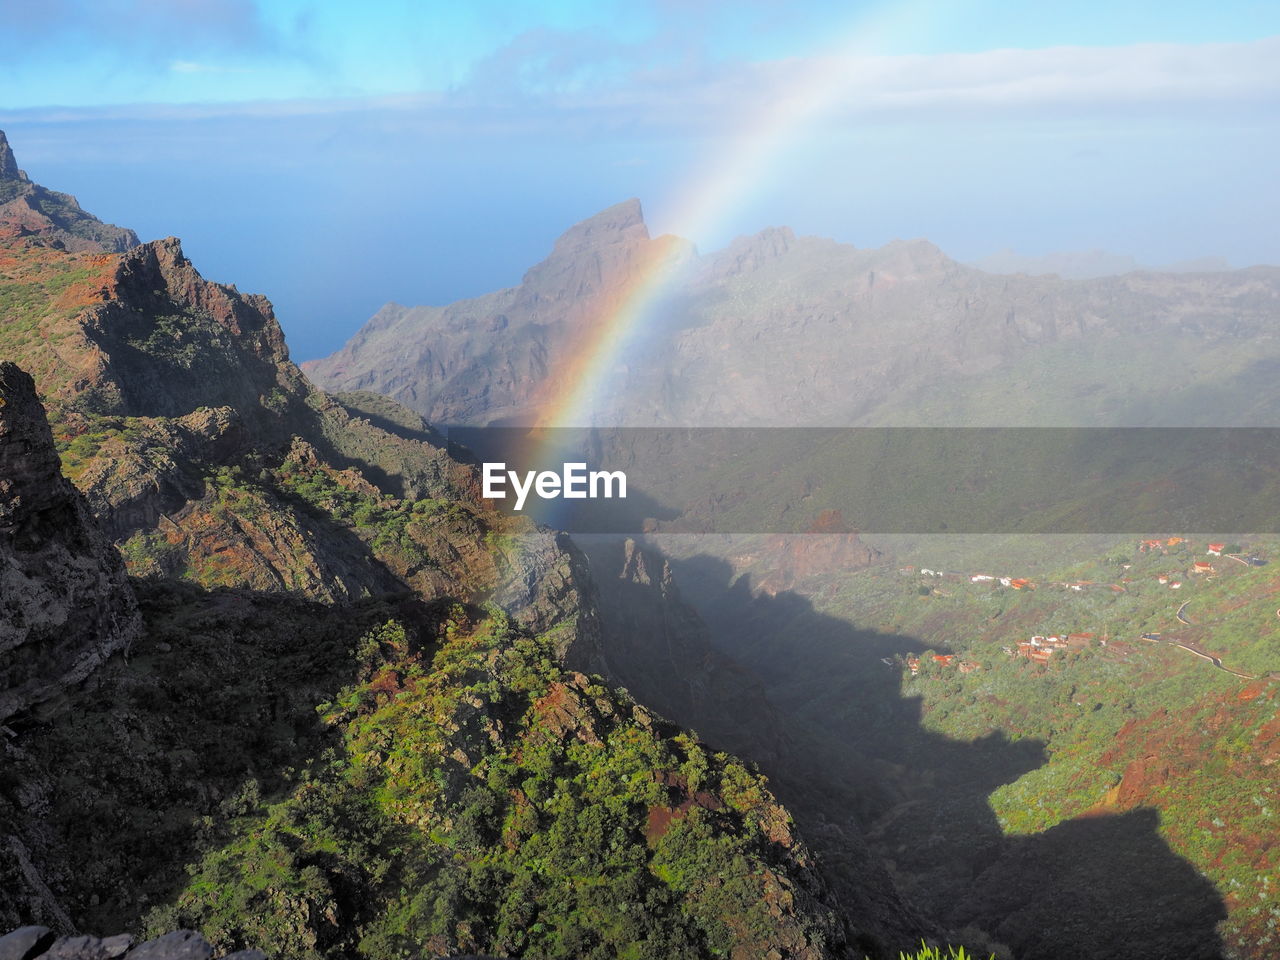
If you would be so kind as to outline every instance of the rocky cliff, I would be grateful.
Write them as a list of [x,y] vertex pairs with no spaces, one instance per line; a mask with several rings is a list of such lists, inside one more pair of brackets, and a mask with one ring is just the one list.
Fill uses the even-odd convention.
[[[830,958],[889,948],[841,917],[819,868],[761,777],[607,685],[596,592],[579,551],[562,536],[493,514],[479,501],[474,466],[453,459],[428,424],[386,399],[316,391],[291,362],[268,302],[202,278],[172,239],[113,253],[75,249],[52,235],[0,238],[0,348],[33,374],[4,366],[4,510],[0,554],[38,603],[30,610],[5,599],[6,687],[42,696],[46,677],[64,687],[65,710],[16,714],[0,746],[0,927],[36,922],[58,931],[199,928],[223,951],[252,946],[307,960],[480,952],[562,958],[623,955]],[[569,272],[546,282],[579,292],[595,280]],[[601,255],[601,271],[626,270],[627,255]],[[131,594],[112,541],[134,575]],[[136,634],[129,657],[109,655]]]
[[81,209],[75,197],[46,189],[32,182],[24,171],[20,169],[4,132],[0,130],[0,237],[39,237],[72,251],[124,251],[138,244],[138,238],[132,230],[103,223]]
[[62,475],[53,440],[31,378],[12,363],[0,363],[0,593],[5,609],[0,621],[0,721],[51,697],[81,681],[113,654],[125,649],[138,635],[140,623],[134,598],[121,559],[94,523],[83,497]]
[[[0,288],[8,319],[0,331],[0,348],[32,373],[49,412],[68,475],[84,493],[95,516],[138,575],[184,577],[203,584],[290,591],[323,600],[352,600],[396,590],[473,599],[498,598],[536,630],[550,626],[576,606],[582,575],[576,556],[552,535],[504,520],[481,505],[474,469],[449,457],[443,440],[410,412],[366,397],[339,398],[315,390],[289,358],[282,332],[267,300],[203,278],[173,238],[137,246],[122,254],[73,252],[40,238],[0,240],[0,267],[12,281]],[[581,623],[582,668],[600,668],[586,615]],[[493,537],[511,537],[520,549],[492,550]]]
[[[590,560],[592,577],[599,590],[603,641],[612,675],[642,702],[670,718],[697,731],[718,746],[740,753],[749,745],[752,759],[769,767],[786,748],[784,735],[758,681],[713,646],[705,623],[681,595],[665,556],[632,540],[599,536],[574,538]],[[761,734],[772,729],[777,738],[770,743]]]
[[422,413],[434,422],[447,424],[530,423],[579,373],[574,364],[581,345],[595,337],[617,309],[657,269],[688,260],[693,254],[690,244],[669,236],[650,238],[638,201],[630,200],[607,209],[568,230],[556,242],[549,256],[527,272],[518,286],[444,307],[408,307],[388,303],[338,354],[303,366],[316,381],[337,390],[366,390],[388,396]]

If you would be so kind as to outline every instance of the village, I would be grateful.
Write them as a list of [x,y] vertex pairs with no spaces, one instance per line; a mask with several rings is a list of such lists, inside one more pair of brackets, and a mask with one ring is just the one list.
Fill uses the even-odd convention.
[[[1007,655],[1045,664],[1059,653],[1093,646],[1127,648],[1125,643],[1084,631],[1031,636],[1001,650]],[[899,574],[935,581],[965,582],[988,586],[993,589],[1036,590],[1042,586],[1029,578],[979,573],[966,574],[907,565],[899,568]],[[1179,591],[1189,578],[1213,578],[1219,573],[1210,559],[1195,559],[1181,569],[1157,574],[1152,578],[1157,585]],[[908,655],[904,661],[911,676],[919,675],[923,655],[943,667],[953,668],[964,675],[982,669],[978,663],[966,660],[955,654]],[[1246,555],[1238,545],[1229,545],[1224,541],[1212,541],[1205,544],[1204,556],[1227,559],[1252,567],[1267,565],[1267,561],[1253,554]],[[1052,581],[1044,583],[1045,587],[1081,592],[1091,589],[1105,589],[1119,593],[1128,592],[1135,579],[1125,576],[1116,583],[1101,583],[1097,581]],[[1174,536],[1169,538],[1139,540],[1136,547],[1139,554],[1168,556],[1171,549],[1183,547],[1186,554],[1191,555],[1192,546],[1186,537]],[[1236,676],[1248,677],[1224,667],[1219,659],[1195,647],[1163,638],[1158,634],[1144,634],[1141,639],[1151,642],[1170,642]],[[1177,617],[1181,623],[1190,623],[1184,616],[1185,603],[1178,608]],[[1126,561],[1119,564],[1122,570],[1129,571],[1134,564]],[[951,595],[935,588],[930,592],[943,597]],[[885,664],[894,665],[893,659],[884,658]]]

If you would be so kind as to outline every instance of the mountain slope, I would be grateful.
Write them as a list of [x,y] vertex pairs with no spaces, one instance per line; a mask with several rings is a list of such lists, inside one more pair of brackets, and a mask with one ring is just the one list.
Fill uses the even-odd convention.
[[[387,958],[477,949],[545,956],[838,957],[890,949],[841,917],[816,865],[760,776],[608,687],[595,592],[579,552],[560,535],[499,516],[479,502],[474,466],[452,459],[433,430],[406,410],[371,395],[318,392],[291,362],[269,302],[203,279],[170,238],[116,254],[73,250],[53,236],[0,239],[0,352],[31,370],[34,383],[6,364],[5,438],[35,436],[43,446],[5,441],[4,551],[34,596],[67,592],[62,537],[86,543],[72,559],[104,598],[119,597],[120,632],[104,629],[99,603],[56,638],[41,634],[41,667],[64,681],[52,710],[30,711],[27,670],[3,676],[22,696],[0,740],[0,926],[37,920],[58,929],[117,929],[189,919],[224,946],[250,941],[288,956]],[[36,649],[11,605],[1,635]],[[57,532],[38,522],[44,498],[68,520]],[[93,673],[61,669],[83,649],[93,653]],[[53,441],[82,497],[59,479]],[[142,617],[135,638],[129,627],[134,594]],[[108,537],[135,575],[130,589]],[[131,656],[107,656],[133,637]]]
[[513,416],[526,421],[557,395],[571,369],[574,347],[627,298],[656,265],[691,257],[691,247],[671,237],[650,238],[636,199],[606,209],[570,229],[557,240],[549,256],[526,273],[519,286],[444,307],[384,306],[338,354],[302,365],[310,377],[334,390],[367,390],[393,398],[440,424],[491,423]]
[[0,237],[41,237],[71,251],[121,252],[137,245],[139,241],[135,233],[131,230],[103,223],[81,209],[74,196],[49,190],[30,181],[26,173],[18,168],[16,159],[4,133],[0,130]]
[[[518,597],[521,586],[573,561],[550,535],[530,533],[509,557],[487,549],[486,536],[518,530],[480,505],[472,469],[450,459],[440,439],[421,426],[377,426],[361,408],[315,390],[291,362],[269,302],[202,279],[173,238],[146,244],[119,255],[74,253],[31,238],[0,242],[0,267],[14,282],[0,289],[0,296],[19,305],[0,331],[0,348],[34,374],[71,477],[137,574],[183,576],[204,584],[292,590],[320,599],[349,599],[400,589],[481,599],[496,592],[537,619],[534,596]],[[569,592],[576,574],[565,568]]]
[[[702,258],[668,239],[686,266],[663,302],[643,313],[644,334],[595,404],[595,422],[606,425],[757,426],[916,424],[922,407],[931,425],[1035,423],[1039,425],[1263,422],[1280,412],[1280,398],[1265,376],[1280,359],[1273,333],[1280,306],[1280,268],[1172,274],[1144,272],[1085,280],[988,274],[959,264],[925,241],[897,242],[869,251],[775,227]],[[430,416],[474,424],[535,421],[560,372],[571,368],[576,340],[550,331],[595,329],[636,285],[633,272],[601,272],[613,294],[602,297],[595,285],[561,281],[546,296],[546,277],[576,278],[591,271],[605,249],[634,251],[628,264],[651,264],[638,209],[623,205],[573,228],[516,289],[440,308],[385,307],[337,355],[305,365],[317,382],[333,389],[370,389],[393,397]],[[460,376],[430,351],[447,329],[450,356],[484,358]],[[1165,407],[1173,386],[1181,393]]]

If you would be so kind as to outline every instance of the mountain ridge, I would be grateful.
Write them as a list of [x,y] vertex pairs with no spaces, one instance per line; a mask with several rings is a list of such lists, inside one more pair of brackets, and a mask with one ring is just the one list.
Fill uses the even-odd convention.
[[[55,235],[0,236],[0,351],[30,372],[0,366],[0,459],[35,465],[0,485],[0,559],[21,569],[23,512],[50,494],[85,530],[78,561],[119,591],[122,628],[140,612],[140,630],[102,631],[90,615],[57,637],[23,638],[21,611],[3,610],[1,639],[38,652],[56,687],[51,709],[37,711],[23,670],[0,672],[0,697],[18,691],[0,746],[7,773],[0,781],[0,927],[38,921],[68,934],[77,929],[200,927],[219,951],[253,945],[307,960],[480,952],[574,959],[586,955],[785,957],[812,960],[890,953],[890,945],[840,914],[821,871],[760,775],[610,687],[595,588],[582,555],[564,536],[501,516],[480,502],[475,464],[453,458],[431,425],[383,397],[316,390],[292,362],[269,301],[202,278],[173,237],[116,251],[73,247]],[[597,261],[603,271],[628,272],[634,235]],[[39,547],[62,556],[56,535],[40,530]],[[9,439],[39,434],[38,451]],[[38,577],[51,576],[46,556],[35,557]]]
[[47,189],[31,181],[26,172],[20,169],[4,132],[0,130],[0,237],[39,237],[59,244],[71,251],[121,252],[138,245],[139,239],[132,230],[103,223],[82,209],[75,197]]
[[[1214,370],[1245,373],[1259,358],[1244,338],[1268,333],[1280,290],[1280,268],[1177,274],[1138,272],[1086,280],[989,274],[957,262],[927,240],[897,240],[872,251],[772,227],[704,256],[680,239],[667,240],[666,260],[643,230],[640,206],[630,200],[583,222],[581,239],[563,240],[515,287],[443,307],[386,307],[335,354],[302,364],[309,375],[328,388],[370,390],[399,400],[438,422],[463,424],[534,423],[553,398],[568,391],[576,345],[599,324],[607,323],[638,287],[632,263],[677,277],[660,302],[649,302],[630,352],[595,400],[594,422],[601,425],[912,425],[921,395],[936,409],[945,393],[955,399],[956,413],[933,409],[932,423],[1007,425],[1007,412],[973,410],[979,397],[1004,380],[1024,381],[1040,357],[1058,351],[1063,367],[1079,368],[1100,344],[1140,341],[1154,368],[1197,349],[1207,357],[1193,370],[1197,391],[1215,388]],[[1160,417],[1142,391],[1105,385],[1092,404],[1107,403],[1109,423],[1140,426]],[[1071,382],[1048,379],[1036,402],[1059,425],[1098,421],[1075,410]],[[603,269],[598,242],[602,229],[621,255]],[[1214,409],[1235,413],[1243,397],[1219,399]],[[1263,398],[1269,409],[1280,407],[1274,391]],[[794,373],[780,378],[772,372],[781,363]]]

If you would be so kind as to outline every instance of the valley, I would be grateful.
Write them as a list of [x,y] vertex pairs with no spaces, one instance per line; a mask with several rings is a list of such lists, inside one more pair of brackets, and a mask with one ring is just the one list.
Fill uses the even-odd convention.
[[[635,702],[608,671],[595,587],[582,554],[563,534],[498,514],[480,498],[480,472],[416,414],[376,395],[322,393],[293,364],[270,302],[202,277],[174,237],[144,244],[72,207],[79,216],[0,219],[0,560],[5,589],[0,638],[0,928],[39,924],[61,950],[99,949],[75,933],[151,935],[198,927],[216,950],[296,958],[443,956],[479,952],[554,957],[888,957],[930,931],[922,924],[837,908],[822,871],[760,773]],[[41,195],[18,170],[0,137],[0,172],[20,196]]]
[[[0,207],[0,368],[6,581],[43,600],[5,608],[0,699],[5,777],[0,792],[0,924],[147,935],[195,927],[220,951],[251,946],[298,958],[422,956],[892,958],[926,940],[1016,960],[1270,957],[1280,910],[1274,765],[1280,760],[1279,536],[1259,532],[871,533],[821,495],[830,476],[872,505],[901,501],[938,458],[923,452],[878,486],[843,442],[762,444],[731,461],[732,495],[686,457],[666,479],[705,483],[691,518],[800,518],[797,534],[684,533],[665,519],[662,483],[627,490],[646,527],[637,536],[569,535],[496,509],[480,462],[448,436],[451,428],[544,423],[582,375],[583,353],[659,268],[685,279],[649,312],[624,365],[591,400],[590,419],[601,426],[1262,426],[1275,422],[1272,344],[1280,282],[1276,268],[1074,279],[982,274],[918,240],[867,251],[774,228],[705,256],[677,237],[651,238],[635,200],[572,227],[516,287],[444,307],[384,307],[338,355],[296,366],[269,301],[203,278],[174,237],[145,243],[30,182],[5,160],[13,207]],[[1148,490],[1150,461],[1136,455],[1132,472],[1098,480]],[[942,458],[955,476],[982,451],[959,438]],[[1168,483],[1201,492],[1190,473],[1154,479],[1151,496],[1164,503]],[[1018,482],[988,469],[997,506]],[[1049,522],[1081,506],[1058,502],[1040,511]]]
[[[833,441],[814,449],[781,437],[709,479],[664,452],[666,475],[640,487],[654,517],[667,503],[664,482],[694,506],[697,529],[779,529],[784,515],[807,534],[691,534],[661,520],[633,540],[577,534],[597,581],[643,595],[634,558],[644,557],[644,584],[656,585],[670,669],[690,691],[681,696],[632,650],[610,654],[621,681],[712,739],[757,760],[809,835],[846,903],[859,902],[850,878],[877,861],[911,905],[962,941],[1015,957],[1267,958],[1280,909],[1275,892],[1274,770],[1280,641],[1274,535],[1142,534],[1085,520],[1077,533],[858,534],[846,502],[823,500],[824,484],[902,500],[922,460],[893,487],[858,486],[862,464]],[[1237,427],[1275,423],[1272,334],[1279,295],[1274,268],[1171,275],[1143,271],[1085,280],[980,274],[920,241],[867,251],[770,229],[682,266],[683,286],[645,316],[619,384],[596,395],[590,422],[603,427],[675,424],[704,428],[758,426]],[[432,342],[441,317],[484,314],[485,300],[383,313],[335,357],[306,366],[321,382],[386,391],[436,416],[492,424],[485,406],[454,407],[448,378],[380,350],[381,338]],[[621,251],[646,249],[636,209],[624,204],[570,231],[595,279],[572,323],[584,337],[635,280],[611,270]],[[1232,485],[1214,477],[1215,456],[1198,455],[1207,472],[1154,478],[1140,445],[1166,442],[1155,432],[1113,459],[1125,472],[1100,473],[1098,496],[1126,485],[1159,503],[1181,489],[1192,506]],[[570,361],[549,336],[528,383]],[[500,423],[536,423],[540,407],[503,401]],[[993,502],[1018,494],[1016,474],[994,473]],[[503,315],[522,336],[543,337],[541,322]],[[1041,518],[1080,516],[1083,503],[1047,506]],[[618,645],[620,596],[601,611]],[[1196,433],[1180,435],[1195,463]],[[975,454],[951,450],[949,466]]]

